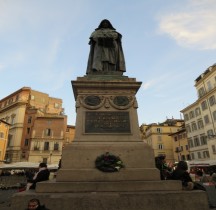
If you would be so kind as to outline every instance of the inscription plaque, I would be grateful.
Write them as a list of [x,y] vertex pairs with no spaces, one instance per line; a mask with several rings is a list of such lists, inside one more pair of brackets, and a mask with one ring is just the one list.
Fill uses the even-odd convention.
[[129,112],[86,112],[85,119],[85,133],[129,133],[131,132],[130,125]]

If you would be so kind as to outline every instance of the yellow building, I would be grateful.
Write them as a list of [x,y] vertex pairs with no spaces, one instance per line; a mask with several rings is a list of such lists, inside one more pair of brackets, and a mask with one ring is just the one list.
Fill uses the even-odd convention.
[[5,157],[7,145],[8,140],[9,128],[9,124],[6,122],[2,120],[0,120],[0,162],[1,162],[5,161]]
[[166,158],[167,162],[171,162],[174,163],[175,161],[173,151],[173,143],[172,138],[169,134],[175,133],[179,130],[184,122],[183,120],[175,119],[167,119],[165,122],[161,123],[155,123],[147,125],[142,125],[140,129],[142,133],[143,132],[144,132],[143,136],[143,140],[153,148],[155,157],[159,155],[166,155]]
[[71,143],[74,139],[75,133],[75,126],[71,125],[67,125],[66,133],[65,136],[65,140],[66,138],[65,144]]
[[[11,94],[0,100],[0,118],[10,124],[8,143],[6,153],[6,159],[11,162],[28,161],[30,157],[31,160],[36,160],[39,162],[45,159],[50,160],[50,154],[52,154],[52,148],[54,148],[54,144],[58,141],[58,145],[59,151],[55,150],[56,158],[51,158],[56,162],[60,158],[62,146],[65,139],[65,133],[67,124],[67,120],[62,107],[62,99],[54,98],[49,96],[48,94],[33,90],[29,87],[24,87]],[[37,153],[38,157],[37,159],[31,150],[31,149],[37,138],[41,138],[41,148],[49,149],[49,151],[46,151],[46,155],[40,152]],[[42,139],[46,139],[43,132],[45,132],[48,130],[54,134],[50,135],[47,142],[42,142]],[[58,128],[55,127],[53,121],[58,121]],[[40,126],[38,122],[45,127]],[[55,133],[55,129],[59,131]],[[39,132],[40,136],[36,136]],[[35,125],[38,128],[34,128]],[[46,146],[43,146],[44,143]],[[47,145],[49,144],[49,148]]]
[[183,125],[182,128],[178,129],[180,130],[174,133],[169,135],[172,137],[173,146],[173,150],[174,158],[175,162],[178,162],[182,160],[187,161],[185,160],[190,160],[189,148],[187,139],[187,135],[186,130],[183,123]]

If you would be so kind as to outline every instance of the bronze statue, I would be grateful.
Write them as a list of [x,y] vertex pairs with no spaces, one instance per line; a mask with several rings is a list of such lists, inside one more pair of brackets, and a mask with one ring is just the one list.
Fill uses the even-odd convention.
[[107,73],[115,71],[124,72],[126,71],[125,64],[124,56],[122,48],[121,41],[122,35],[116,31],[116,30],[112,25],[109,20],[105,19],[104,19],[91,35],[89,45],[90,43],[90,50],[87,68],[87,72],[85,73],[90,74],[96,72]]

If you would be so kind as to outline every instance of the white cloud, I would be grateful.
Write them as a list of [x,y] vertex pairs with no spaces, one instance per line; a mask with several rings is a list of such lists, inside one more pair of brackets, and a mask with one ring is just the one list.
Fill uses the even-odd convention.
[[143,85],[143,89],[146,90],[148,89],[156,83],[156,80],[152,80],[145,82]]
[[160,31],[167,34],[173,38],[181,46],[186,47],[190,47],[196,49],[204,49],[202,50],[211,49],[216,49],[216,26],[215,28],[216,17],[215,13],[216,9],[216,4],[215,0],[202,0],[198,1],[194,0],[188,0],[188,4],[183,6],[185,8],[178,8],[182,11],[179,12],[167,14],[168,12],[160,17],[159,23]]
[[[162,87],[166,86],[167,82],[167,79],[168,81],[170,77],[172,77],[169,72],[168,73],[163,75],[159,77],[153,78],[155,79],[151,79],[148,81],[144,82],[142,88],[143,86],[144,91],[145,90],[152,88],[159,89],[159,91]],[[175,76],[177,75],[172,75]]]

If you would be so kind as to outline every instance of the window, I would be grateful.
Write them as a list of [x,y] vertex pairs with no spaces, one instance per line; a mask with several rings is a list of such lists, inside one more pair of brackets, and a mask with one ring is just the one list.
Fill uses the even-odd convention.
[[44,150],[49,150],[49,142],[44,142]]
[[181,160],[185,161],[185,155],[182,155],[181,158]]
[[19,99],[19,95],[16,95],[16,99],[14,100],[18,101]]
[[0,132],[0,138],[4,139],[2,138],[4,138],[4,133],[2,132]]
[[188,145],[185,145],[185,149],[188,150],[189,150],[189,149]]
[[194,137],[194,146],[200,146],[200,142],[198,137]]
[[186,125],[186,130],[189,134],[191,131],[190,125]]
[[34,100],[36,98],[34,97],[36,96],[32,95],[30,96],[31,100]]
[[175,152],[180,152],[179,147],[176,147],[175,150]]
[[216,149],[215,145],[212,145],[212,152],[215,153],[216,153]]
[[198,152],[197,151],[198,159],[201,159],[201,154],[202,153]]
[[161,150],[163,149],[163,144],[158,144],[158,149]]
[[199,98],[203,96],[205,93],[205,91],[203,87],[202,87],[198,90],[198,94]]
[[189,149],[190,148],[194,147],[192,139],[189,139],[188,142]]
[[189,120],[188,114],[185,114],[184,117],[185,121]]
[[157,133],[161,133],[162,131],[162,129],[160,128],[156,128]]
[[203,111],[207,109],[207,105],[206,101],[203,101],[201,104],[201,106]]
[[28,146],[29,144],[29,139],[25,139],[24,146]]
[[15,121],[15,114],[11,115],[11,125],[14,125]]
[[34,146],[33,150],[39,150],[40,148],[40,143],[41,142],[38,141],[34,142]]
[[47,128],[45,132],[46,137],[47,136],[51,136],[51,129],[49,128]]
[[32,116],[28,116],[28,123],[31,123],[32,119]]
[[201,145],[206,145],[207,143],[207,136],[203,135],[200,135],[200,139]]
[[209,80],[207,83],[208,90],[209,92],[212,88],[211,82]]
[[59,150],[59,144],[56,142],[54,145],[54,150]]
[[189,113],[190,119],[194,118],[194,111],[190,111]]
[[209,98],[209,102],[210,106],[213,106],[215,103],[215,96],[214,95]]
[[27,134],[31,133],[30,132],[30,128],[28,126],[27,130]]
[[198,106],[195,110],[196,117],[197,115],[198,117],[201,113],[200,108]]
[[209,158],[209,152],[208,151],[204,151],[203,154],[204,159],[205,158]]
[[208,115],[206,115],[205,114],[204,119],[205,124],[208,124],[210,122],[209,119]]
[[176,135],[174,138],[174,141],[177,141],[178,139]]
[[211,129],[207,131],[207,136],[212,137],[210,136],[214,135],[213,130]]
[[196,131],[197,130],[197,126],[195,122],[192,122],[192,131]]
[[198,128],[201,129],[204,127],[203,122],[202,118],[201,120],[200,118],[198,121]]
[[54,107],[57,108],[61,107],[60,106],[58,103],[54,103]]
[[187,156],[187,160],[190,160],[190,155],[189,154],[185,155]]
[[10,98],[8,104],[14,103],[13,102],[13,98]]
[[194,158],[194,153],[191,153],[190,155],[190,159],[193,160]]

